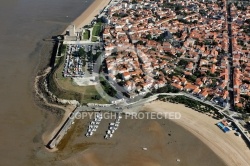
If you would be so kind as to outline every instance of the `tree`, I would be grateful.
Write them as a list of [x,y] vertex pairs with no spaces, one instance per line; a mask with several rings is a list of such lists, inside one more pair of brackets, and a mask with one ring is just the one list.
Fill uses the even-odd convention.
[[211,43],[207,40],[205,40],[204,43],[206,45],[210,45]]
[[246,113],[250,113],[250,102],[248,100],[248,102],[245,106],[244,110]]
[[199,12],[202,16],[206,16],[207,14],[207,13],[204,9],[200,9],[202,10],[199,10]]
[[194,72],[194,74],[196,77],[200,77],[201,76],[201,72],[197,70]]
[[113,97],[116,96],[117,92],[116,90],[112,88],[108,82],[102,78],[100,78],[100,82],[103,86],[105,92],[109,95]]
[[139,41],[135,44],[144,45],[144,42],[140,40],[141,41]]
[[187,75],[186,78],[192,82],[195,82],[197,78],[195,75]]
[[62,46],[61,44],[61,52],[65,52],[67,47],[66,46],[64,43]]
[[175,33],[172,34],[176,36],[179,38],[182,36],[182,31],[179,31],[179,30]]
[[133,4],[137,4],[137,0],[133,0],[132,3]]
[[149,92],[143,97],[146,98],[147,98],[153,95],[151,92]]
[[213,39],[212,45],[216,45],[215,46],[219,44],[214,40]]
[[179,11],[179,10],[183,9],[183,6],[177,4],[176,6],[175,4],[175,11]]
[[250,19],[246,19],[245,22],[245,23],[250,24]]
[[194,19],[193,24],[197,24],[198,22],[199,21],[195,20]]
[[95,100],[100,100],[101,98],[101,96],[99,95],[95,95],[95,96],[91,98]]
[[184,66],[186,66],[188,63],[189,62],[183,59],[182,58],[179,62],[179,65]]
[[152,40],[152,38],[151,34],[147,34],[149,35],[146,35],[146,37],[148,40]]
[[116,76],[117,79],[123,79],[123,75],[120,73],[119,72]]
[[178,57],[181,57],[182,53],[176,53],[177,58]]
[[194,44],[197,45],[201,46],[202,48],[203,44],[203,43],[198,40],[196,40]]
[[235,106],[235,111],[238,112],[242,112],[243,110],[241,107]]
[[85,58],[86,54],[86,53],[83,48],[80,48],[79,51],[79,57],[81,57]]
[[156,90],[158,91],[155,92],[160,93],[178,93],[179,91],[179,90],[168,84],[167,85]]

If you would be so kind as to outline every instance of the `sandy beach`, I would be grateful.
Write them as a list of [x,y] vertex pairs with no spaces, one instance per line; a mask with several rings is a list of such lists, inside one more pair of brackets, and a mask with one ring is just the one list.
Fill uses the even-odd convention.
[[102,9],[111,1],[109,0],[95,0],[87,10],[86,10],[78,17],[71,23],[74,24],[76,28],[76,30],[83,27],[85,25],[89,24],[97,14],[99,14]]
[[150,111],[159,112],[180,112],[182,116],[180,120],[172,120],[177,124],[183,127],[192,133],[209,147],[220,157],[224,160],[227,165],[237,166],[240,165],[244,166],[249,164],[250,155],[250,151],[243,139],[239,137],[235,136],[234,132],[232,131],[228,133],[224,133],[215,125],[218,121],[204,114],[195,111],[180,104],[166,103],[159,101],[158,101],[145,105],[145,109]]

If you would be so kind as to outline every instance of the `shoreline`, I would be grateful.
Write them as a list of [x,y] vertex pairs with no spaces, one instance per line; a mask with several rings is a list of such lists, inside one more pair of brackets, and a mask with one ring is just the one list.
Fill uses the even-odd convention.
[[44,91],[43,90],[39,88],[39,82],[45,78],[51,70],[50,66],[49,68],[45,69],[43,74],[39,75],[36,76],[35,81],[35,91],[36,95],[40,98],[44,105],[45,105],[52,108],[53,109],[60,109],[64,111],[62,118],[58,123],[55,128],[50,131],[49,130],[44,132],[42,135],[42,139],[44,143],[46,143],[50,141],[58,130],[59,130],[62,125],[71,113],[76,107],[75,105],[65,105],[65,106],[53,103],[44,95]]
[[92,4],[81,14],[65,29],[63,33],[65,33],[69,26],[73,24],[74,26],[75,24],[76,31],[78,30],[84,26],[88,24],[93,20],[95,16],[99,14],[101,10],[109,4],[111,0],[94,0]]
[[228,165],[248,165],[248,161],[250,157],[250,153],[249,149],[243,139],[239,137],[235,136],[233,130],[228,133],[224,133],[215,125],[218,121],[206,115],[193,110],[184,106],[185,105],[158,101],[153,101],[155,102],[145,104],[144,108],[148,111],[157,112],[180,112],[182,116],[179,120],[170,120],[182,127],[194,135],[205,144],[218,156]]
[[[53,137],[54,134],[56,133],[67,118],[75,108],[75,105],[68,105],[67,107],[63,107],[63,105],[54,103],[48,99],[43,95],[46,95],[43,89],[39,88],[39,82],[40,80],[45,78],[50,73],[51,69],[49,66],[50,62],[48,62],[48,64],[40,66],[40,69],[37,70],[37,73],[35,77],[34,84],[34,93],[35,97],[39,100],[35,100],[37,106],[41,108],[41,109],[45,109],[41,106],[41,104],[51,108],[52,109],[61,109],[64,111],[62,119],[55,125],[56,127],[51,131],[45,131],[42,135],[42,139],[43,143],[47,144]],[[68,26],[66,28],[62,33],[65,33],[69,26],[73,24],[75,25],[76,29],[82,28],[85,25],[89,24],[98,13],[109,3],[110,3],[110,0],[96,0],[84,11]],[[47,149],[50,151],[52,150]]]

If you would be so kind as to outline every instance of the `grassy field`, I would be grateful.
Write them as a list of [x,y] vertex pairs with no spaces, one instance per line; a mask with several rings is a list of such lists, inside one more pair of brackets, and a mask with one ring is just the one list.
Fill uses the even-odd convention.
[[89,40],[90,36],[90,31],[89,30],[85,30],[85,32],[83,34],[83,39],[85,40]]
[[92,37],[91,41],[94,42],[96,42],[98,40],[97,37]]
[[99,36],[99,35],[101,31],[101,27],[102,23],[96,23],[93,27],[92,35],[95,36]]
[[98,93],[95,88],[95,86],[78,86],[74,84],[72,79],[70,78],[66,78],[62,76],[63,66],[64,58],[63,58],[58,61],[60,61],[59,65],[60,64],[56,69],[50,76],[49,81],[48,80],[50,90],[58,97],[60,98],[72,100],[74,99],[78,101],[82,104],[86,104],[91,102],[103,104],[107,103],[108,102],[103,99],[97,100],[95,100],[92,98],[99,94]]

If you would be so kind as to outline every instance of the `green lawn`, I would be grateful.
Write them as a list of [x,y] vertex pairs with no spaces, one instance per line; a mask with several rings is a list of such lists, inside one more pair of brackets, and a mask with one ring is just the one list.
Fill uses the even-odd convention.
[[85,30],[84,34],[83,35],[83,39],[88,40],[89,40],[90,36],[90,31],[89,30]]
[[97,40],[97,37],[93,36],[91,40],[93,42],[97,42],[98,38]]
[[95,36],[99,36],[99,35],[101,31],[101,27],[102,23],[96,23],[93,27],[92,35]]

